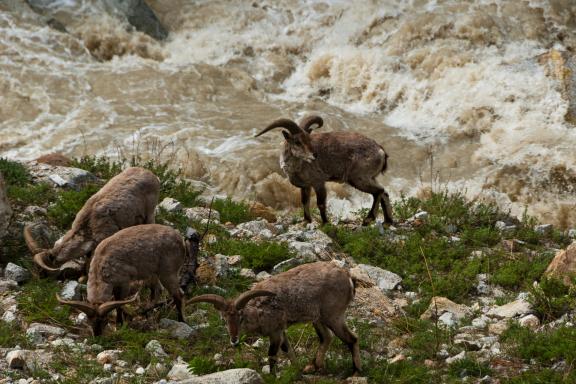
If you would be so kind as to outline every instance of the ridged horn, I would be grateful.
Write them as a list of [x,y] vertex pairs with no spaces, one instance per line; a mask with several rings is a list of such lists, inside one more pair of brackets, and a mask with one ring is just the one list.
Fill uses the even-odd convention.
[[32,254],[34,255],[41,252],[47,250],[43,248],[42,248],[36,241],[33,236],[29,225],[24,226],[23,235],[25,242]]
[[255,136],[256,137],[257,137],[273,129],[278,128],[284,128],[289,130],[292,135],[296,134],[301,133],[304,131],[293,121],[288,119],[282,118],[284,119],[280,119],[276,120]]
[[60,271],[58,270],[60,269],[51,267],[46,264],[45,257],[48,256],[48,252],[41,252],[34,255],[33,259],[36,264],[42,268],[48,271],[53,272]]
[[97,312],[100,317],[104,317],[107,313],[123,305],[128,304],[135,301],[138,297],[138,293],[137,292],[134,296],[128,299],[124,300],[120,300],[107,302],[100,304],[97,310]]
[[87,302],[83,301],[74,301],[64,300],[57,294],[56,293],[56,297],[59,303],[62,304],[71,306],[85,313],[90,317],[90,316],[94,316],[97,312],[95,306]]
[[276,296],[276,294],[270,291],[262,290],[251,290],[241,294],[234,302],[234,304],[237,310],[241,309],[252,299],[263,296]]
[[220,295],[212,294],[205,294],[194,297],[186,303],[187,305],[196,303],[201,302],[206,302],[214,305],[217,310],[223,310],[227,307],[228,303],[226,299]]
[[321,128],[323,125],[323,120],[320,116],[316,115],[311,115],[306,117],[301,121],[299,125],[302,129],[308,133],[312,132],[312,126],[316,124],[318,127],[316,128]]

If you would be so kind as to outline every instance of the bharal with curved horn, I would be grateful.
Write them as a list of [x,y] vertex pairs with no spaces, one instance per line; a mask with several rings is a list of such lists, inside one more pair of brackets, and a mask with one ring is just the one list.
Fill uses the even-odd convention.
[[214,305],[226,322],[232,345],[238,345],[240,331],[254,335],[269,336],[270,342],[268,353],[271,372],[275,371],[278,351],[280,347],[294,361],[294,353],[290,345],[285,331],[288,326],[297,323],[312,322],[320,339],[321,344],[314,359],[304,370],[324,370],[324,357],[332,338],[332,332],[348,346],[352,354],[354,373],[360,372],[361,366],[358,339],[345,324],[345,311],[354,296],[354,283],[348,271],[331,262],[317,262],[299,266],[258,283],[249,291],[243,293],[234,299],[229,299],[213,294],[200,295],[189,300],[187,304],[206,302]]
[[326,205],[327,192],[325,185],[327,181],[346,183],[363,192],[370,193],[373,197],[372,207],[363,222],[364,226],[375,220],[380,204],[384,213],[385,223],[393,223],[391,206],[388,194],[384,188],[377,182],[376,177],[385,172],[388,164],[388,156],[383,147],[371,139],[355,132],[341,132],[311,133],[313,125],[323,126],[323,120],[318,116],[310,116],[303,119],[299,127],[295,122],[288,119],[280,119],[275,121],[255,136],[259,136],[275,128],[287,128],[281,132],[285,139],[284,147],[280,159],[281,167],[293,185],[300,188],[305,220],[311,223],[310,204],[310,195],[313,187],[317,197],[317,204],[320,211],[322,222],[327,224]]
[[60,303],[68,305],[86,313],[95,335],[101,334],[107,322],[108,313],[116,308],[117,323],[123,323],[123,316],[122,305],[133,302],[136,297],[130,297],[133,293],[133,283],[142,282],[155,284],[155,291],[159,291],[158,282],[171,294],[176,305],[179,321],[184,321],[183,308],[183,294],[180,288],[179,272],[187,259],[191,257],[194,245],[188,238],[183,238],[177,230],[167,226],[155,224],[144,224],[123,229],[100,243],[96,249],[90,265],[87,287],[87,301],[67,301],[59,299]]

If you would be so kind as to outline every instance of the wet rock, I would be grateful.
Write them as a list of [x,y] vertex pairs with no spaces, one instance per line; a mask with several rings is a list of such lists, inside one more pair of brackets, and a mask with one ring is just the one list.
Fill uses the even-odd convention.
[[187,363],[183,361],[181,357],[178,358],[166,376],[168,380],[172,380],[179,381],[190,379],[197,376],[190,372],[189,367]]
[[6,190],[5,182],[4,181],[3,176],[0,172],[0,243],[2,239],[6,235],[9,223],[12,216],[12,210],[7,197]]
[[170,213],[174,213],[182,211],[183,207],[183,205],[178,201],[177,200],[170,197],[166,197],[158,204],[158,208],[160,208]]
[[426,311],[421,315],[421,319],[427,320],[436,318],[437,315],[439,317],[446,312],[449,312],[454,314],[458,320],[461,320],[472,315],[472,311],[466,306],[461,304],[457,304],[446,298],[442,297],[434,297],[431,301],[430,305]]
[[172,320],[170,319],[162,318],[159,323],[160,328],[164,329],[170,332],[170,334],[173,338],[182,339],[187,339],[192,336],[198,332],[198,327],[193,328],[189,326],[189,325],[185,323]]
[[9,262],[6,266],[4,272],[4,278],[15,281],[18,283],[22,283],[27,281],[32,277],[29,271],[13,263]]
[[185,208],[184,213],[187,218],[192,221],[201,222],[205,219],[207,223],[208,218],[210,218],[210,222],[214,222],[219,223],[220,221],[220,214],[217,210],[203,207],[193,207],[191,208]]
[[155,340],[152,340],[146,344],[145,349],[147,351],[153,356],[159,359],[163,359],[169,356],[167,354],[163,349],[162,346],[159,341]]
[[499,318],[512,318],[517,316],[529,314],[532,310],[531,304],[524,300],[517,300],[491,309],[486,315]]
[[572,242],[565,250],[561,250],[557,252],[554,258],[548,266],[544,274],[545,276],[554,277],[562,280],[567,285],[572,285],[572,277],[576,276],[576,242]]
[[249,211],[252,217],[258,217],[262,218],[271,223],[277,222],[277,217],[274,209],[263,204],[258,202],[250,203],[250,209]]
[[120,355],[122,351],[118,350],[107,350],[100,352],[96,357],[96,361],[100,364],[102,365],[107,364],[113,364],[118,360]]
[[530,328],[532,330],[537,330],[540,325],[540,321],[539,320],[535,315],[531,314],[521,318],[519,321],[519,324],[524,327]]
[[90,172],[77,168],[69,167],[55,166],[41,163],[31,162],[28,168],[35,182],[45,182],[63,188],[71,188],[77,190],[88,184],[96,183],[100,180]]
[[59,296],[65,300],[81,300],[82,298],[82,287],[77,281],[71,280],[66,283],[62,289]]
[[536,225],[534,228],[534,230],[537,234],[542,235],[547,235],[551,233],[553,229],[553,225],[551,224],[542,224],[540,225]]
[[379,289],[385,292],[395,289],[402,280],[402,278],[396,274],[378,267],[368,265],[364,264],[359,264],[357,267],[364,271],[370,278]]
[[238,369],[233,369],[217,372],[207,375],[195,377],[180,381],[180,384],[262,384],[263,380],[257,372],[251,369],[245,368]]

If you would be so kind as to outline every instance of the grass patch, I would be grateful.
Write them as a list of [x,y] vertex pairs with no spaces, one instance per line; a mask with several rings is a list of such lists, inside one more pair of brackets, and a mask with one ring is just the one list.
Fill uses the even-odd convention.
[[252,215],[250,213],[250,208],[248,204],[244,202],[237,202],[228,197],[225,199],[218,199],[214,200],[213,205],[213,209],[217,210],[220,214],[220,220],[222,223],[231,222],[234,224],[238,224],[240,223],[249,221],[253,219]]
[[3,158],[0,157],[0,172],[2,175],[6,184],[10,186],[23,186],[27,184],[31,181],[31,177],[26,167],[21,163]]
[[60,287],[57,282],[50,279],[42,279],[38,280],[33,280],[24,285],[21,294],[17,297],[18,307],[24,318],[29,323],[35,322],[50,323],[59,326],[71,326],[72,322],[68,319],[70,310],[69,306],[63,306],[59,304],[56,298],[56,293],[60,292]]
[[219,239],[217,242],[208,246],[208,251],[215,254],[217,253],[227,255],[238,255],[242,256],[242,267],[254,269],[257,272],[267,270],[271,270],[276,264],[295,256],[289,249],[287,244],[267,241],[256,242],[233,239]]
[[487,375],[491,375],[491,370],[487,363],[481,363],[472,359],[468,358],[464,358],[453,363],[449,367],[449,375],[455,378],[462,378],[470,376],[475,377],[481,378]]
[[15,325],[0,321],[0,347],[7,348],[16,347],[14,346],[19,345],[23,348],[25,348],[29,345],[28,341],[24,335]]
[[90,197],[100,190],[101,186],[93,184],[90,184],[78,191],[72,190],[65,190],[60,192],[55,203],[48,208],[48,216],[54,224],[62,230],[66,230],[70,228],[75,218],[77,213],[84,205]]
[[530,290],[532,294],[529,300],[537,316],[544,322],[552,321],[559,318],[566,313],[568,313],[571,309],[576,308],[576,299],[570,288],[564,284],[561,280],[554,278],[550,278],[544,277],[540,282],[538,286],[532,286]]

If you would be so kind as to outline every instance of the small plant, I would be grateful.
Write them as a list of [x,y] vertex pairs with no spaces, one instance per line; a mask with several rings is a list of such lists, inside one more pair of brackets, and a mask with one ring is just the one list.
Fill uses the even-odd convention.
[[85,170],[93,174],[99,178],[106,181],[120,173],[123,168],[123,161],[114,161],[106,157],[100,156],[84,156],[78,159],[73,159],[71,166]]
[[189,366],[189,369],[193,374],[198,375],[203,375],[212,373],[217,371],[219,369],[215,363],[212,358],[208,357],[201,356],[197,356],[193,358],[188,362]]
[[92,184],[89,184],[79,191],[71,190],[62,191],[53,205],[48,208],[48,217],[60,228],[64,230],[69,229],[78,212],[89,198],[99,190],[100,186]]
[[222,223],[231,222],[237,224],[249,221],[253,219],[252,215],[250,213],[250,209],[249,205],[243,202],[237,202],[233,200],[229,197],[225,199],[218,199],[214,200],[213,204],[213,208],[220,213],[220,219]]
[[23,186],[29,183],[31,179],[31,177],[26,167],[21,163],[3,158],[0,157],[0,173],[3,177],[6,184],[10,186]]
[[211,253],[219,253],[227,255],[242,255],[242,266],[246,268],[250,268],[256,271],[270,270],[275,265],[294,256],[286,244],[266,241],[254,242],[232,239],[222,239],[208,247]]
[[544,277],[537,286],[533,286],[530,290],[532,294],[529,300],[531,303],[538,317],[544,322],[549,322],[561,317],[564,314],[576,307],[576,299],[570,288],[564,284],[560,279]]
[[69,319],[69,308],[60,305],[56,299],[56,295],[60,289],[59,285],[55,281],[47,279],[33,280],[24,285],[22,292],[17,299],[19,308],[25,319],[28,323],[36,322],[51,323],[60,326],[70,326],[71,322]]
[[473,360],[469,358],[464,358],[466,359],[459,360],[453,363],[449,366],[449,374],[456,378],[462,378],[470,376],[480,378],[491,374],[491,371],[487,363],[481,363],[477,361]]

